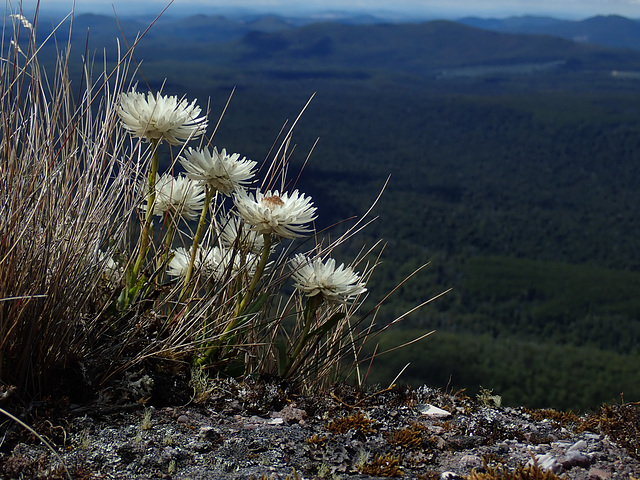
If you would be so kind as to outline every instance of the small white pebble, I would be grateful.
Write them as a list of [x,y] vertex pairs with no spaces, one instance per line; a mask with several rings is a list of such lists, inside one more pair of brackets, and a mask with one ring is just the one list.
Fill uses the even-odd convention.
[[465,478],[461,476],[454,472],[448,471],[444,471],[446,472],[442,472],[440,476],[440,480],[462,480]]
[[532,466],[536,464],[544,471],[549,471],[556,474],[562,472],[563,468],[560,462],[556,459],[552,453],[548,453],[544,455],[535,455],[535,463],[533,460],[529,460],[525,466]]
[[426,415],[435,418],[446,418],[452,415],[447,411],[429,404],[421,404],[416,406],[416,408],[422,415]]
[[588,446],[586,441],[582,440],[579,440],[579,441],[572,445],[568,450],[569,451],[578,451],[585,450]]

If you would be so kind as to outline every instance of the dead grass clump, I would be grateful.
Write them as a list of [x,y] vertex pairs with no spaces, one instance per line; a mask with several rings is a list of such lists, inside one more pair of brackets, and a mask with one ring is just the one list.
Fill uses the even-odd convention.
[[550,471],[545,471],[536,465],[526,466],[519,465],[514,472],[502,467],[493,468],[488,466],[484,471],[475,470],[466,478],[469,480],[561,480],[561,477]]
[[90,350],[103,328],[95,323],[104,304],[100,290],[104,277],[105,260],[101,254],[111,240],[120,238],[133,208],[129,177],[130,165],[122,163],[123,137],[116,134],[119,130],[114,97],[119,91],[128,67],[126,62],[119,63],[116,69],[85,77],[80,91],[72,91],[68,66],[70,58],[70,42],[58,52],[57,66],[53,74],[45,75],[37,57],[38,45],[33,24],[18,14],[13,17],[13,42],[2,44],[0,72],[0,377],[5,384],[15,385],[22,395],[29,396],[50,388],[57,377],[49,372],[65,368]]
[[400,477],[404,475],[404,473],[401,468],[401,462],[399,458],[389,453],[383,456],[381,455],[375,455],[373,459],[359,468],[362,474],[378,477]]
[[386,440],[391,444],[397,446],[410,449],[416,449],[421,447],[423,443],[424,437],[425,426],[416,422],[412,422],[408,427],[387,433],[385,436]]
[[640,404],[636,403],[610,406],[605,405],[596,413],[588,416],[578,429],[583,430],[589,430],[609,436],[612,440],[622,446],[633,457],[640,460]]
[[551,420],[556,425],[560,427],[566,427],[570,425],[576,425],[582,422],[580,418],[574,413],[570,411],[568,412],[559,411],[552,409],[537,409],[535,410],[525,409],[525,412],[529,414],[536,421],[547,419]]
[[319,436],[315,433],[314,435],[306,439],[305,442],[306,444],[311,445],[317,448],[322,448],[326,446],[327,438],[323,436]]

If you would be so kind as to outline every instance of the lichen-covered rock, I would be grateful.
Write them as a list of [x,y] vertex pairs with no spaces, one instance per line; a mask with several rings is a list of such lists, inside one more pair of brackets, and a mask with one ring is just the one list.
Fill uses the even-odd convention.
[[[239,383],[229,380],[211,381],[209,398],[198,404],[154,408],[128,405],[104,410],[104,405],[83,405],[61,417],[48,417],[47,429],[64,429],[54,455],[35,438],[14,428],[7,434],[0,462],[0,474],[7,478],[64,478],[62,459],[73,476],[119,479],[170,478],[175,480],[222,478],[329,478],[333,475],[362,480],[378,475],[399,476],[408,479],[473,479],[472,472],[513,471],[528,464],[561,475],[568,480],[611,480],[615,478],[640,477],[640,462],[610,436],[603,435],[591,419],[549,411],[530,411],[523,408],[490,407],[465,397],[445,394],[425,387],[415,390],[406,389],[378,392],[361,392],[344,385],[326,394],[311,396],[296,394],[279,384]],[[609,432],[622,431],[628,444],[633,445],[636,440],[630,437],[631,427],[616,424],[612,411],[606,412]],[[434,405],[451,414],[441,418],[426,414],[425,405]]]

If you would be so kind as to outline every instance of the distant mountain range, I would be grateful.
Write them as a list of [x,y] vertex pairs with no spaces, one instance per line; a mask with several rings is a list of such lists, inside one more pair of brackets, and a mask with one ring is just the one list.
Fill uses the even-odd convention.
[[[633,75],[640,71],[640,22],[621,17],[595,17],[577,23],[542,17],[522,17],[499,20],[468,18],[456,22],[441,20],[418,23],[376,23],[371,17],[345,18],[329,22],[317,22],[310,18],[290,18],[271,15],[238,18],[198,15],[184,18],[160,18],[148,31],[136,51],[136,57],[143,59],[148,67],[155,62],[195,62],[215,76],[230,74],[229,84],[240,85],[239,72],[259,72],[284,79],[341,77],[346,78],[368,78],[372,75],[406,75],[418,78],[463,77],[531,73],[543,70],[566,72],[599,72],[608,75],[615,71]],[[87,14],[75,17],[73,27],[74,50],[82,52],[88,46],[90,52],[114,49],[116,38],[125,38],[128,46],[150,23],[134,18],[122,18],[117,21],[113,17]],[[37,39],[44,39],[52,22],[40,20]],[[59,27],[58,39],[66,37],[69,25]]]
[[281,67],[308,68],[320,66],[344,69],[384,70],[431,77],[444,69],[458,69],[468,67],[508,67],[525,65],[559,67],[573,71],[582,70],[595,70],[636,69],[640,67],[640,53],[576,42],[548,35],[519,34],[490,31],[450,21],[432,21],[417,24],[344,25],[340,24],[313,24],[274,33],[250,32],[235,43],[234,51],[237,59],[264,67],[268,65]]
[[462,18],[459,22],[468,25],[493,31],[542,35],[550,35],[568,39],[573,41],[620,48],[640,49],[640,21],[620,16],[613,15],[609,16],[598,16],[579,21],[573,21],[561,20],[549,17],[539,17],[531,16],[513,17],[502,19],[488,19],[473,17]]
[[[411,23],[400,24],[386,22],[382,19],[368,15],[349,16],[336,14],[317,17],[289,17],[273,15],[233,17],[197,15],[188,17],[161,17],[149,31],[149,36],[209,43],[230,42],[256,32],[272,34],[285,32],[307,27],[312,24],[327,24],[361,26],[383,26],[398,30],[403,25],[410,29]],[[503,33],[536,35],[557,37],[579,43],[640,50],[640,20],[611,16],[598,16],[578,21],[563,20],[550,17],[525,16],[500,19],[490,18],[466,17],[453,22],[480,29]],[[120,18],[117,22],[113,16],[83,14],[74,18],[74,32],[77,37],[85,38],[88,31],[94,40],[111,39],[122,31],[128,39],[134,37],[137,33],[145,30],[151,20],[131,17]],[[55,21],[40,18],[39,30],[44,36]]]

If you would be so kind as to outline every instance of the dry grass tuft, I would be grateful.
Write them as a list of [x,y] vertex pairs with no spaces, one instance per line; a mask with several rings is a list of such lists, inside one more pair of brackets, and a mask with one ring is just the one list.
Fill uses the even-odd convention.
[[587,417],[583,423],[579,426],[579,430],[589,430],[597,432],[607,436],[627,450],[628,453],[633,457],[640,460],[640,404],[636,403],[629,403],[627,404],[609,406],[605,405],[597,412]]
[[557,425],[563,427],[573,424],[580,424],[580,418],[575,413],[559,411],[552,409],[525,409],[526,413],[530,414],[535,421],[540,421],[544,419],[548,419],[552,421]]
[[112,72],[103,71],[93,79],[87,72],[81,91],[72,91],[68,68],[70,51],[69,44],[59,51],[55,72],[47,76],[38,60],[35,33],[14,18],[14,42],[2,45],[0,73],[0,377],[5,384],[17,386],[22,394],[30,395],[51,388],[58,379],[52,373],[63,369],[90,352],[104,328],[98,320],[105,305],[102,289],[105,279],[101,252],[109,248],[110,241],[121,240],[134,206],[130,188],[132,164],[122,161],[123,139],[119,132],[115,103],[128,69],[127,62],[120,63]]

